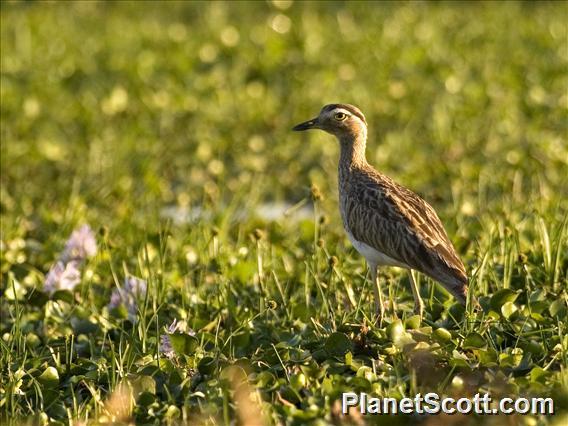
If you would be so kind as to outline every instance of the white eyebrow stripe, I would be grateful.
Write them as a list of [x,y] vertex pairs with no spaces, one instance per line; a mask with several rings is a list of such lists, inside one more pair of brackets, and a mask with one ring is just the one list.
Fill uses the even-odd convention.
[[347,115],[349,117],[357,119],[359,122],[366,126],[366,123],[358,116],[350,111],[343,108],[338,108],[331,110],[329,113],[330,116],[333,116],[338,113],[343,113]]

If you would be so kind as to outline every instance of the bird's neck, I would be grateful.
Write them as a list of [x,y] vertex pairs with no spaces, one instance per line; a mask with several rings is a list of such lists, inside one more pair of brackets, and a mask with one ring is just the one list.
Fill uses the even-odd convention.
[[346,167],[350,168],[360,166],[367,164],[365,153],[367,136],[366,129],[363,129],[354,134],[350,133],[342,135],[338,138],[340,143],[340,158],[339,163],[340,167]]

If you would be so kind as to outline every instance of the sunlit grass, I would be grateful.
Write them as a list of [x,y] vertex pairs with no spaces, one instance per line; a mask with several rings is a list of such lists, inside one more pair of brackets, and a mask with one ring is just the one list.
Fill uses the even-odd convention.
[[[568,54],[565,4],[500,3],[452,4],[280,3],[93,3],[60,4],[1,2],[1,276],[0,407],[2,420],[70,423],[96,421],[178,422],[221,425],[248,412],[269,422],[303,424],[320,420],[342,423],[336,401],[344,390],[371,392],[378,396],[402,397],[432,391],[456,397],[489,391],[495,397],[509,395],[552,396],[561,414],[568,404],[567,270]],[[471,276],[471,290],[484,309],[461,308],[445,291],[424,276],[417,276],[426,308],[422,323],[414,314],[407,272],[383,268],[380,277],[397,314],[373,326],[372,291],[364,262],[346,240],[338,214],[336,180],[338,147],[330,135],[290,133],[291,125],[314,116],[323,104],[338,101],[358,104],[370,125],[367,157],[374,166],[422,195],[436,208]],[[96,231],[97,255],[81,264],[81,282],[70,291],[45,292],[44,281],[73,230],[87,222]],[[147,281],[147,291],[136,295],[133,312],[108,304],[130,276]],[[170,358],[160,351],[160,338],[175,318],[188,327],[173,337],[175,355]],[[549,424],[545,417],[509,417],[514,424]],[[414,417],[389,417],[387,421],[412,424]],[[500,424],[502,418],[477,418],[473,422]]]

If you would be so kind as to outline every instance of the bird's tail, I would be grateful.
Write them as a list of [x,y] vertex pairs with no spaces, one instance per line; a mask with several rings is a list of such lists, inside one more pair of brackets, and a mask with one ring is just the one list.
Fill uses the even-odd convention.
[[443,285],[462,305],[466,306],[467,297],[469,289],[468,282],[468,278],[465,276],[455,277],[457,276],[451,276],[444,274],[445,276],[439,278],[439,280]]

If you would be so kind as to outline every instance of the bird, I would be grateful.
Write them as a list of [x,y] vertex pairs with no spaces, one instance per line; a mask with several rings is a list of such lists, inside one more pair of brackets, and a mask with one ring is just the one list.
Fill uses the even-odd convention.
[[[365,258],[371,275],[377,317],[382,319],[384,312],[383,296],[378,277],[378,267],[393,266],[418,271],[441,283],[461,304],[465,305],[468,292],[468,279],[464,265],[453,246],[435,210],[421,197],[371,166],[366,159],[367,121],[360,109],[350,104],[328,104],[323,107],[317,117],[294,126],[293,131],[304,131],[314,129],[322,130],[336,137],[341,148],[338,165],[338,187],[341,218],[348,238],[357,251]],[[409,277],[414,300],[414,312],[422,317],[424,309],[424,304],[411,271]]]

